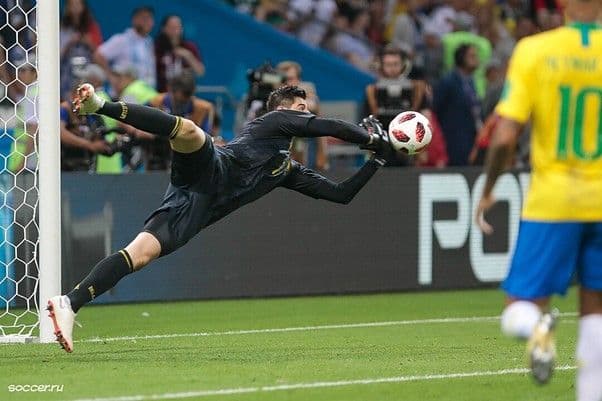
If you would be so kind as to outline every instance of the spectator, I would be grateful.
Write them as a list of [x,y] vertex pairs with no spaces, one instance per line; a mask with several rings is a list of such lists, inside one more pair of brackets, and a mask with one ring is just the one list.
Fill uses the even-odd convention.
[[195,75],[202,76],[205,72],[205,67],[202,61],[200,53],[197,47],[194,43],[183,38],[183,30],[181,18],[176,15],[168,15],[161,21],[161,30],[155,41],[155,48],[157,83],[157,90],[164,93],[167,89],[167,85],[168,81],[177,76],[181,75],[183,71],[188,70],[194,71]]
[[480,127],[480,106],[472,75],[479,64],[476,47],[468,44],[463,44],[456,49],[454,55],[455,69],[442,78],[434,89],[433,104],[433,111],[441,126],[445,139],[450,166],[463,166],[468,165],[468,159],[475,140],[476,133]]
[[479,63],[474,73],[473,77],[478,96],[481,98],[485,95],[486,86],[485,71],[485,66],[490,60],[492,51],[490,42],[484,37],[470,32],[468,22],[461,18],[455,22],[456,31],[444,35],[442,39],[443,53],[443,58],[445,70],[449,71],[455,67],[454,55],[457,48],[463,44],[469,44],[477,50],[478,59]]
[[338,32],[332,39],[330,47],[334,53],[339,55],[358,68],[365,71],[371,71],[373,64],[375,53],[374,49],[366,34],[367,29],[370,23],[370,16],[367,10],[360,10],[350,22],[350,27],[348,32]]
[[366,86],[366,97],[370,113],[377,117],[384,127],[387,127],[393,118],[400,112],[410,110],[422,110],[425,100],[426,85],[424,81],[419,79],[412,79],[409,77],[412,67],[409,56],[396,47],[389,46],[384,49],[380,57],[378,80],[373,84]]
[[485,75],[487,82],[487,90],[482,103],[482,117],[484,121],[489,115],[493,113],[495,107],[501,95],[504,83],[505,71],[505,64],[497,59],[492,59],[485,68]]
[[7,69],[6,50],[5,52],[6,46],[1,35],[0,37],[0,99],[5,100],[6,97],[13,98],[11,95],[11,87],[10,83],[12,80],[11,75],[8,68]]
[[116,65],[124,65],[126,64],[135,66],[137,77],[152,87],[156,87],[156,69],[155,56],[152,39],[149,35],[153,28],[154,22],[154,13],[152,8],[144,6],[135,9],[132,14],[132,27],[122,33],[114,35],[97,49],[94,55],[95,61],[104,68],[107,73]]
[[236,10],[242,13],[247,14],[253,14],[254,11],[258,4],[258,0],[226,0],[226,2],[233,6]]
[[[403,53],[400,49],[390,46],[381,53],[378,80],[366,87],[366,96],[369,112],[377,117],[384,127],[388,127],[393,118],[402,111],[415,110],[420,110],[424,107],[426,83],[421,80],[410,79],[411,63],[407,54]],[[401,153],[393,160],[388,160],[387,166],[405,166],[409,164],[409,159]]]
[[[6,80],[2,82],[8,85],[7,93],[14,103],[25,95],[26,88],[23,84],[14,80],[17,76],[17,70],[25,62],[34,60],[36,56],[36,21],[35,0],[2,0],[0,2],[3,12],[0,12],[0,42],[3,46],[2,51],[4,53],[1,58],[4,62],[1,67]],[[7,13],[5,10],[11,10]]]
[[[170,114],[184,117],[190,119],[207,133],[211,135],[214,116],[214,109],[211,103],[194,96],[196,85],[194,75],[191,71],[185,71],[181,75],[173,77],[168,84],[169,91],[158,95],[150,101],[150,105],[158,108]],[[147,170],[164,170],[168,169],[171,155],[169,142],[167,138],[155,137],[154,141],[149,142],[147,149]],[[223,141],[220,142],[221,138],[217,138],[217,143],[223,145]]]
[[418,57],[421,59],[424,71],[424,78],[429,85],[433,85],[440,79],[443,72],[443,50],[440,38],[431,23],[427,23],[424,27],[423,31],[424,49]]
[[262,0],[255,9],[254,16],[259,21],[267,23],[279,30],[286,31],[289,29],[289,24],[287,12],[288,4],[288,0]]
[[379,47],[383,46],[386,42],[384,36],[386,27],[385,24],[385,19],[386,9],[385,0],[374,0],[370,2],[368,7],[370,16],[370,24],[367,31],[367,36],[371,42],[375,45]]
[[422,29],[426,18],[421,12],[420,8],[421,4],[421,0],[409,0],[407,6],[407,11],[397,14],[395,18],[391,40],[391,44],[399,48],[407,48],[414,52],[423,47]]
[[126,102],[138,104],[146,104],[158,94],[154,88],[144,81],[137,78],[137,70],[136,66],[129,64],[118,64],[113,67],[110,76],[111,83],[119,99]]
[[564,8],[561,0],[533,0],[533,4],[535,12],[535,16],[537,24],[542,31],[549,30],[561,26],[563,22],[563,18]]
[[522,17],[517,20],[516,27],[514,31],[514,37],[516,41],[517,41],[527,36],[533,35],[533,34],[537,33],[537,27],[534,22],[530,18],[526,17]]
[[488,39],[492,48],[492,55],[491,57],[505,63],[510,57],[515,44],[514,39],[504,24],[494,3],[489,1],[478,7],[477,14],[477,21],[480,35]]
[[[36,23],[35,0],[0,0],[2,12],[0,12],[0,36],[7,50],[7,54],[6,59],[11,62],[10,68],[18,68],[22,62],[35,57],[35,50],[37,38],[36,33]],[[10,71],[11,77],[15,76],[16,72],[14,69]]]
[[292,30],[300,40],[310,45],[317,47],[321,45],[324,39],[334,15],[336,14],[337,6],[335,0],[290,0],[289,5],[289,13],[288,17],[291,22]]
[[66,99],[70,97],[71,88],[76,84],[75,75],[77,69],[81,68],[92,60],[93,54],[98,47],[102,42],[102,35],[99,26],[94,19],[85,0],[67,0],[62,18],[60,24],[60,55],[61,99]]
[[474,16],[469,13],[469,9],[472,4],[472,0],[446,0],[444,3],[433,11],[430,18],[430,24],[440,38],[449,33],[458,30],[457,23],[458,21],[462,21],[466,31],[473,31],[475,28]]
[[524,18],[528,18],[530,13],[531,4],[530,0],[507,0],[499,4],[499,14],[502,21],[507,30],[513,35],[520,19]]
[[[108,143],[103,140],[98,132],[102,126],[102,121],[99,116],[94,115],[88,116],[79,116],[73,110],[71,102],[67,100],[61,103],[60,112],[61,167],[62,171],[94,171],[94,155],[98,153],[108,155],[112,153],[111,148]],[[77,86],[73,88],[72,94],[75,95],[77,90]]]
[[[328,168],[327,145],[327,137],[320,138],[295,138],[292,147],[293,158],[298,161],[303,163],[309,168],[316,168],[324,171]],[[300,65],[293,61],[283,61],[276,66],[276,70],[286,78],[284,85],[292,85],[301,87],[306,91],[308,110],[314,114],[319,115],[319,99],[317,95],[315,85],[311,82],[301,80],[302,74],[302,69]]]
[[11,153],[8,160],[8,169],[14,173],[19,173],[25,168],[31,172],[35,171],[37,163],[37,156],[34,150],[35,139],[38,131],[38,121],[36,111],[36,103],[38,94],[37,73],[35,66],[36,61],[30,59],[30,61],[18,60],[17,78],[22,87],[22,95],[19,91],[20,98],[16,102],[16,114],[17,122],[14,131],[14,138]]

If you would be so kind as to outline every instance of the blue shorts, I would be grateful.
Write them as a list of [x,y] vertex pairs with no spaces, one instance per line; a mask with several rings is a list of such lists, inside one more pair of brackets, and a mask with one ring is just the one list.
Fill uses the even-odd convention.
[[602,223],[592,222],[561,222],[557,223],[547,222],[537,222],[521,220],[516,246],[508,275],[502,286],[508,295],[514,297],[522,299],[533,299],[550,296],[554,294],[564,295],[575,276],[583,287],[594,290],[602,290]]

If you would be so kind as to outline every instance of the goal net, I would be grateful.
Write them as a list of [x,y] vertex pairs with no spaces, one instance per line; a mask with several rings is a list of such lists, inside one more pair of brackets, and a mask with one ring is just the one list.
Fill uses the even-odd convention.
[[[48,191],[51,180],[45,177],[55,177],[60,174],[60,166],[48,164],[48,155],[43,156],[39,151],[45,145],[56,155],[58,140],[51,139],[50,146],[45,136],[59,138],[58,121],[47,117],[58,113],[58,89],[53,95],[51,87],[56,86],[47,78],[53,74],[58,75],[58,23],[46,27],[39,26],[38,13],[52,19],[53,12],[58,22],[58,0],[47,0],[40,2],[32,0],[5,0],[0,3],[0,123],[3,129],[0,138],[0,342],[17,342],[30,341],[40,338],[45,342],[52,337],[47,325],[43,321],[46,298],[60,292],[60,281],[56,272],[61,270],[54,259],[46,260],[40,246],[43,237],[41,228],[48,219],[45,215],[58,214],[58,203],[54,198],[60,197],[60,187],[54,178],[54,195],[43,197],[39,183],[44,182]],[[43,29],[57,31],[43,40]],[[54,235],[58,237],[60,230],[53,216],[54,225]],[[44,287],[42,280],[50,280],[49,286]],[[48,100],[43,100],[41,94],[44,89]],[[50,15],[44,13],[43,7],[52,11]],[[53,252],[60,258],[60,247]],[[56,44],[48,45],[56,36]],[[44,106],[53,102],[53,107]],[[55,294],[44,294],[45,290]],[[43,175],[42,168],[47,170]]]

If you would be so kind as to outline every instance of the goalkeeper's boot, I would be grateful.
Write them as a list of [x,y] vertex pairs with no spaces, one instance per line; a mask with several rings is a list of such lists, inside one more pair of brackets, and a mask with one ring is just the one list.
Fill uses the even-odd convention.
[[104,104],[105,100],[101,98],[96,94],[93,86],[88,83],[84,83],[78,87],[77,91],[78,95],[73,102],[74,111],[78,112],[80,116],[81,115],[93,114],[98,111]]
[[75,319],[75,314],[71,307],[70,301],[68,297],[59,295],[53,297],[48,300],[47,308],[54,327],[54,334],[56,335],[56,339],[65,351],[69,353],[73,351],[73,345],[72,332]]
[[559,313],[557,309],[553,309],[552,311],[544,313],[537,324],[527,344],[527,350],[530,360],[530,366],[533,377],[539,384],[543,384],[547,383],[552,375],[555,363],[556,355],[556,351],[554,331]]

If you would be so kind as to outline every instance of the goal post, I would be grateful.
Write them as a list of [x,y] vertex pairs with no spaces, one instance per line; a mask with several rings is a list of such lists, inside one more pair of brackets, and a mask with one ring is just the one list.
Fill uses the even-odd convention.
[[60,102],[59,19],[59,0],[40,0],[28,3],[18,1],[0,2],[0,126],[3,130],[0,140],[0,342],[54,341],[53,328],[45,309],[48,298],[61,293],[61,228],[60,143],[59,106]]
[[47,318],[45,309],[48,298],[61,293],[61,218],[60,207],[61,203],[60,164],[60,128],[58,108],[60,101],[59,25],[59,0],[45,0],[37,2],[38,74],[39,95],[38,100],[39,122],[38,136],[39,152],[39,200],[38,204],[39,224],[39,237],[38,241],[39,257],[39,342],[49,342],[54,340],[53,329],[50,319]]

